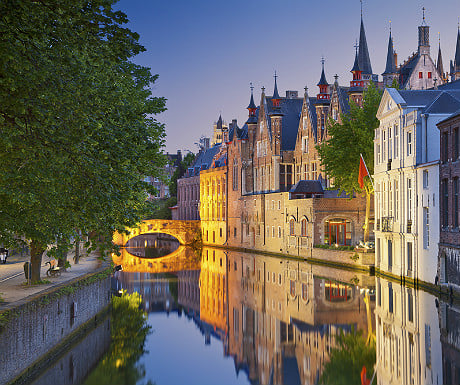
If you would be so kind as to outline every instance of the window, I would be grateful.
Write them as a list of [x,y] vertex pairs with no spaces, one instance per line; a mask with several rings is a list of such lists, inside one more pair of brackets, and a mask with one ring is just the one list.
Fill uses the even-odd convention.
[[387,243],[388,251],[388,267],[390,271],[392,268],[392,250],[393,252],[392,245],[392,241],[390,240],[389,239]]
[[295,234],[294,228],[294,224],[295,222],[293,218],[291,218],[289,222],[289,234],[290,236],[294,236]]
[[309,152],[308,151],[308,136],[304,136],[303,138],[302,136],[302,151],[305,153]]
[[307,299],[307,285],[306,283],[302,283],[302,298],[305,302]]
[[325,221],[324,230],[324,240],[325,244],[334,245],[334,244],[341,245],[351,245],[352,241],[352,237],[351,222],[348,220],[340,218],[334,218]]
[[448,224],[448,213],[449,215],[448,206],[448,198],[449,200],[448,191],[448,179],[443,179],[442,184],[442,226],[447,228]]
[[426,324],[425,325],[425,340],[426,360],[426,365],[427,367],[431,367],[431,334],[430,325]]
[[412,154],[412,132],[407,132],[407,156],[411,156]]
[[413,295],[411,289],[407,289],[407,299],[408,317],[408,321],[413,322]]
[[394,158],[397,158],[399,155],[399,129],[398,125],[395,125],[394,128]]
[[272,236],[274,239],[275,235],[275,228],[276,227],[272,226]]
[[282,234],[281,236],[282,232],[281,234],[281,228],[282,227],[278,226],[278,238],[281,238]]
[[407,218],[408,220],[412,220],[412,188],[411,179],[407,179]]
[[429,80],[430,79],[432,78],[432,72],[428,72],[427,76]]
[[453,179],[454,195],[454,199],[453,203],[454,209],[453,216],[454,214],[453,220],[453,224],[455,228],[459,228],[459,206],[458,202],[459,188],[460,188],[459,183],[459,178],[457,177]]
[[317,178],[317,167],[316,163],[313,162],[312,165],[311,169],[312,171],[312,180],[316,180]]
[[454,155],[453,159],[454,161],[459,158],[460,154],[460,146],[459,139],[460,141],[459,134],[459,129],[457,128],[455,128],[453,132],[453,145]]
[[306,237],[307,235],[307,221],[304,217],[301,221],[301,236]]
[[407,270],[411,272],[412,271],[413,257],[413,246],[412,242],[407,242]]
[[418,75],[419,79],[421,79],[423,78],[423,72],[419,72],[419,77]]
[[428,207],[424,207],[423,210],[423,245],[426,250],[429,246],[429,209]]
[[394,185],[393,183],[394,189],[394,214],[395,220],[398,220],[399,214],[399,185],[398,180],[394,180]]
[[389,302],[389,312],[392,313],[393,313],[393,296],[392,283],[390,282],[388,283],[389,295],[388,294]]
[[428,188],[428,176],[429,178],[428,170],[423,170],[423,188],[426,189]]
[[449,133],[445,132],[442,134],[441,153],[441,161],[444,163],[448,161],[448,134]]
[[291,296],[295,296],[295,282],[294,280],[290,280],[290,294]]
[[238,228],[234,227],[234,237],[237,237],[237,229]]
[[234,191],[238,190],[238,165],[236,164],[234,164],[233,169],[233,189]]

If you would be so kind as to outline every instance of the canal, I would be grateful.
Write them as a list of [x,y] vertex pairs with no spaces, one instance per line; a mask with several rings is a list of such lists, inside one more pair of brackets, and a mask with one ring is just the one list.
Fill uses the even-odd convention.
[[[120,293],[136,293],[126,303],[120,302],[115,306],[111,321],[111,345],[106,344],[106,354],[94,363],[83,381],[61,383],[148,385],[157,384],[360,384],[364,366],[368,381],[375,374],[372,384],[458,384],[460,380],[460,306],[443,298],[368,274],[310,264],[304,261],[238,252],[206,247],[199,253],[174,243],[172,239],[142,237],[132,241],[119,257],[114,257],[115,263],[123,265],[123,271],[116,272],[112,285]],[[61,361],[67,362],[69,358],[87,361],[96,336],[105,341],[108,327],[104,324],[75,348],[77,353],[67,352]],[[45,373],[34,384],[44,384],[43,379],[51,377]],[[83,365],[72,361],[72,368]]]

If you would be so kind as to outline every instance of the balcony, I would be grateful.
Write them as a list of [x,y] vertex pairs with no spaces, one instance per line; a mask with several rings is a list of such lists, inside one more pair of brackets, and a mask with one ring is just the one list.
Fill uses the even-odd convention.
[[412,231],[412,220],[407,220],[407,226],[406,231],[407,233],[411,233]]
[[381,231],[384,232],[389,232],[393,231],[393,217],[382,217],[381,220]]

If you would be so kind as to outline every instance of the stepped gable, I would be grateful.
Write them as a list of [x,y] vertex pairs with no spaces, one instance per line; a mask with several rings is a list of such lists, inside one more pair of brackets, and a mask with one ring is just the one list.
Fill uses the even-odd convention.
[[300,118],[302,109],[303,99],[301,98],[280,98],[279,108],[274,107],[272,101],[273,97],[266,96],[264,101],[266,120],[270,137],[272,137],[271,122],[270,115],[273,113],[278,114],[278,113],[282,114],[282,126],[281,151],[293,151],[295,147]]

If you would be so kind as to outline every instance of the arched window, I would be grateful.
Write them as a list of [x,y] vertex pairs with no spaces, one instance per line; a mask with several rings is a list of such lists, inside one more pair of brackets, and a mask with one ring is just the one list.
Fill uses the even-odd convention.
[[289,232],[290,236],[294,236],[295,235],[294,226],[295,221],[292,217],[289,222]]
[[307,222],[306,218],[303,218],[301,221],[301,236],[306,237],[307,235]]

